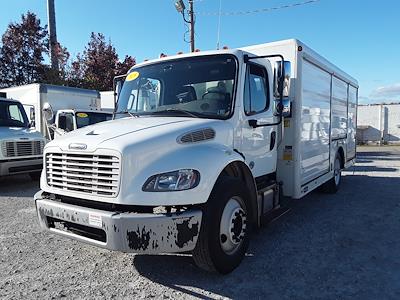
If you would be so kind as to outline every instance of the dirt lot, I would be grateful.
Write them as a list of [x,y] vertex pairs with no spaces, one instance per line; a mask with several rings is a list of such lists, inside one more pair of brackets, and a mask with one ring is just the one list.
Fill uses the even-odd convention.
[[43,233],[38,226],[32,196],[38,189],[38,183],[32,183],[27,175],[0,179],[0,297],[5,299],[28,298],[157,298],[200,298],[307,299],[400,299],[400,147],[368,147],[359,149],[358,163],[353,169],[346,172],[341,189],[336,195],[323,195],[315,192],[301,200],[293,202],[291,211],[254,235],[247,257],[236,271],[226,276],[212,275],[199,270],[194,266],[190,256],[143,256],[111,252],[48,234]]

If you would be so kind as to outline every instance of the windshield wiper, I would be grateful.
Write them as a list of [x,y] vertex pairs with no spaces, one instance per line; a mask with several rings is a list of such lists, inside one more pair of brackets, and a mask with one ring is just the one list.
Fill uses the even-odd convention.
[[135,113],[133,113],[127,110],[123,111],[119,111],[114,113],[117,114],[128,114],[132,117],[134,118],[136,117],[140,117],[140,115]]
[[182,113],[191,117],[198,118],[199,116],[200,115],[193,112],[181,109],[169,108],[170,109],[155,111],[151,113],[161,113],[165,112],[174,113]]

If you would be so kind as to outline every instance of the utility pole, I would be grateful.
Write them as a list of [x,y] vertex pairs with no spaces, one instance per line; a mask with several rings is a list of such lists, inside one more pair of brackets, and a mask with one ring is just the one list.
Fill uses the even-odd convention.
[[190,46],[191,52],[195,52],[195,34],[194,29],[195,21],[194,10],[194,6],[193,4],[194,0],[189,0],[189,8],[188,12],[189,16],[189,20],[186,19],[185,15],[185,11],[186,7],[183,0],[176,0],[175,3],[175,7],[179,14],[181,12],[184,22],[190,24]]
[[49,43],[50,53],[51,62],[51,66],[53,70],[58,72],[59,70],[58,61],[57,57],[58,45],[56,33],[55,9],[54,1],[55,0],[47,0],[48,20]]
[[189,6],[190,24],[190,40],[191,52],[194,52],[195,50],[195,41],[194,22],[195,24],[194,17],[194,9],[193,0],[189,0]]

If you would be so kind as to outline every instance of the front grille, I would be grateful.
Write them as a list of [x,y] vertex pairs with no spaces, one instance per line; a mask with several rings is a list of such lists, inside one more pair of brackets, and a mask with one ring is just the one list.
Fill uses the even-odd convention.
[[111,155],[69,154],[71,153],[46,153],[46,172],[47,184],[51,187],[62,190],[109,197],[113,197],[118,194],[120,171],[120,162],[118,157]]
[[30,156],[34,156],[43,155],[44,141],[37,140],[35,141],[6,141],[2,143],[2,152],[4,157],[13,157]]

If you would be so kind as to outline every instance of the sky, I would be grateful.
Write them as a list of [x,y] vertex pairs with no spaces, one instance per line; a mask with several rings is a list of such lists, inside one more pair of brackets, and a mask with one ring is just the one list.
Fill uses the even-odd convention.
[[[233,48],[291,38],[297,38],[359,81],[359,103],[400,102],[400,0],[322,0],[312,3],[295,7],[248,14],[226,15],[226,13],[267,9],[302,2],[306,0],[194,0],[194,7],[196,15],[196,48],[203,50],[217,49],[218,16],[212,13],[218,13],[221,2],[220,37],[220,45]],[[70,51],[72,58],[83,50],[89,39],[91,32],[101,32],[112,42],[121,58],[128,54],[136,57],[138,62],[158,57],[160,53],[175,54],[180,51],[189,51],[189,44],[184,41],[185,26],[181,15],[176,12],[174,5],[175,0],[120,0],[116,1],[102,0],[55,0],[58,41]],[[3,34],[10,22],[19,22],[22,14],[28,11],[34,12],[40,18],[43,25],[47,24],[47,13],[46,0],[0,0],[0,34]]]

